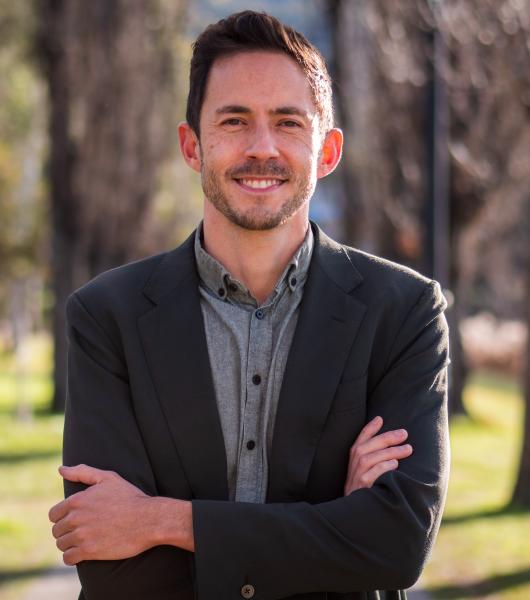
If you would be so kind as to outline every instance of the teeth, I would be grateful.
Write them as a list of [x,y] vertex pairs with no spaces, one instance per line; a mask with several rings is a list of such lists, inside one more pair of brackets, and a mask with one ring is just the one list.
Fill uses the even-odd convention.
[[257,189],[262,189],[270,187],[279,184],[281,180],[272,179],[268,180],[246,179],[242,179],[241,182],[245,185],[252,188]]

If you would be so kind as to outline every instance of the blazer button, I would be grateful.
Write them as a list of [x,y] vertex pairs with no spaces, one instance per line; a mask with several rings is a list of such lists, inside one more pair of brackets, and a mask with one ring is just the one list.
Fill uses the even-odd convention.
[[241,589],[241,596],[246,599],[250,599],[254,597],[255,593],[255,589],[252,585],[248,584],[245,584]]

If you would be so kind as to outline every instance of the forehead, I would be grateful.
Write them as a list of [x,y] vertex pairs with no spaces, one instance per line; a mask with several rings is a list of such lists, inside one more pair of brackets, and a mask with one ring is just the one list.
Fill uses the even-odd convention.
[[221,105],[243,105],[251,108],[265,106],[270,109],[283,105],[290,106],[295,105],[310,113],[314,113],[315,109],[310,87],[306,76],[298,64],[287,55],[279,52],[252,51],[239,53],[219,58],[213,64],[208,77],[203,109],[214,110]]

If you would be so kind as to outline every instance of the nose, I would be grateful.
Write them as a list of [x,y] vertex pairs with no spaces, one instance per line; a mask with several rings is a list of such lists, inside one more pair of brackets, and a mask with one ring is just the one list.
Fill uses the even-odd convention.
[[269,125],[265,124],[258,124],[249,134],[250,138],[245,153],[245,157],[249,159],[266,160],[273,158],[277,158],[279,154],[274,134]]

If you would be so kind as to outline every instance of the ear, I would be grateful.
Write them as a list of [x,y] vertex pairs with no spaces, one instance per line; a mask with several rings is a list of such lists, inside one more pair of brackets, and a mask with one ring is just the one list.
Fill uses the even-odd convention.
[[317,172],[317,178],[322,178],[331,173],[335,169],[339,162],[342,154],[343,140],[343,134],[341,130],[337,128],[333,128],[327,133],[320,151]]
[[178,124],[178,133],[181,152],[187,165],[197,172],[201,172],[201,166],[200,147],[199,140],[196,134],[186,121]]

